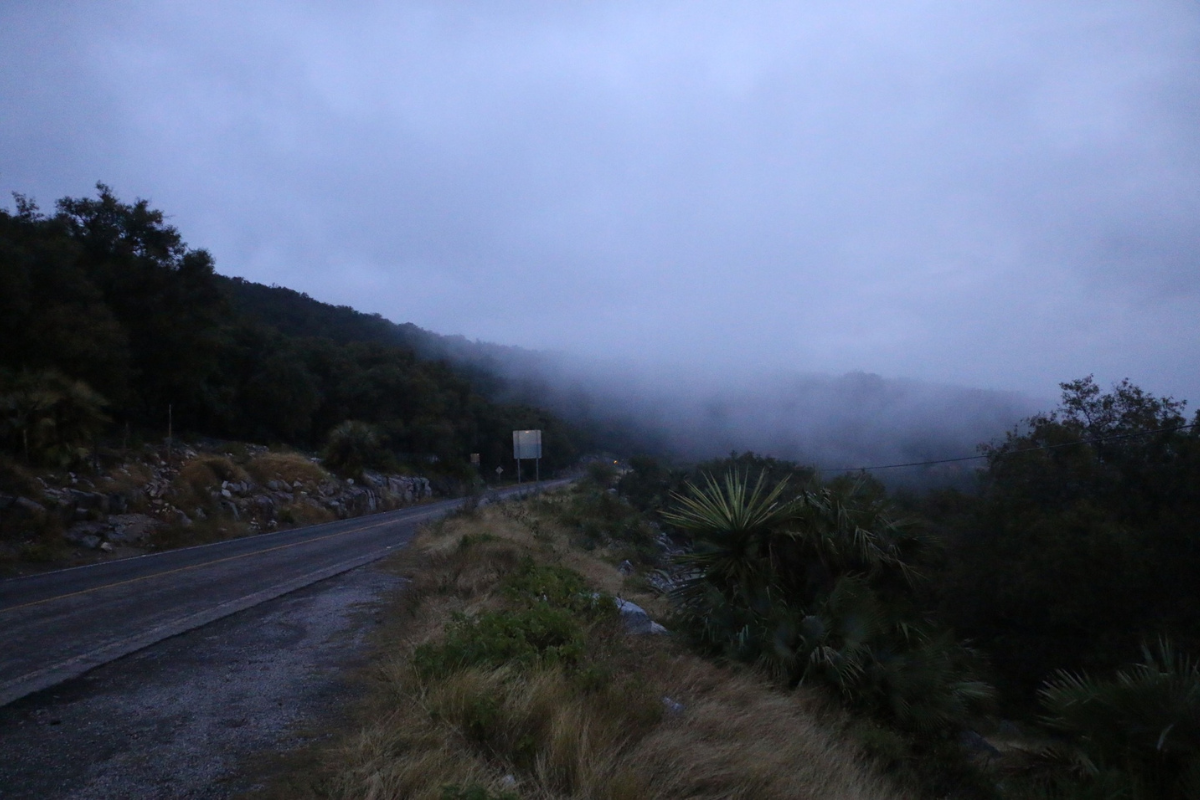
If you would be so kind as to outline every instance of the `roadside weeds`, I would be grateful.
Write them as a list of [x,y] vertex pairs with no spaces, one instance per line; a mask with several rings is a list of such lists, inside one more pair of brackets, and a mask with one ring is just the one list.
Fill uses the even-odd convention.
[[574,547],[576,533],[556,508],[574,489],[541,500],[493,505],[430,525],[388,565],[408,579],[373,635],[374,658],[361,676],[361,699],[308,746],[261,766],[269,777],[250,797],[266,800],[289,798],[472,798],[594,798],[604,800],[643,798],[906,798],[879,774],[848,736],[840,734],[847,720],[817,693],[781,691],[752,670],[719,666],[699,658],[666,636],[627,635],[610,598],[619,595],[658,615],[666,610],[661,599],[637,590],[645,582],[623,575],[613,564],[615,549]]

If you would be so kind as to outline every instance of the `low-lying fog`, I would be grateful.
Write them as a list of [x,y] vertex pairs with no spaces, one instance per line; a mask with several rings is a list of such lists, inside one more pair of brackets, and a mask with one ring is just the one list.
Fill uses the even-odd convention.
[[[648,453],[683,462],[748,451],[814,465],[830,476],[842,470],[976,456],[980,444],[999,439],[1030,415],[1053,408],[1054,398],[1034,398],[1020,393],[959,387],[859,372],[837,375],[767,372],[757,375],[721,376],[667,369],[648,371],[615,361],[591,362],[568,356],[472,342],[459,337],[431,337],[419,346],[429,355],[479,367],[506,377],[502,399],[544,404],[568,418],[604,432],[605,442],[627,453]],[[925,467],[882,470],[873,473],[889,483],[965,483],[978,460]]]

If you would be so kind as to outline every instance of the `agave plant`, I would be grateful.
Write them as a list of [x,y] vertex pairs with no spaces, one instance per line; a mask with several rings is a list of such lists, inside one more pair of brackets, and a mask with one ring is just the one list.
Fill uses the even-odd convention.
[[768,598],[772,589],[775,560],[774,547],[779,525],[788,518],[791,504],[782,500],[788,481],[784,479],[768,491],[762,477],[751,487],[747,476],[737,472],[729,472],[721,483],[706,474],[704,488],[688,483],[684,494],[672,495],[678,508],[661,514],[665,520],[694,537],[694,550],[680,559],[687,575],[677,588],[676,597],[686,605],[693,596],[712,588],[727,596],[757,597],[764,592]]
[[1200,798],[1200,661],[1176,652],[1169,640],[1160,639],[1155,652],[1143,646],[1143,662],[1118,671],[1114,678],[1106,680],[1060,671],[1038,693],[1046,712],[1043,721],[1050,728],[1068,737],[1069,747],[1056,749],[1049,754],[1068,764],[1087,781],[1122,784],[1126,796],[1135,799]]

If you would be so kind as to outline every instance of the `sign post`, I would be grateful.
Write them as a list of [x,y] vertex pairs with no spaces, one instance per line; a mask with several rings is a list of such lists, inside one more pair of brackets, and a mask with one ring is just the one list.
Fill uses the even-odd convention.
[[529,430],[513,431],[513,439],[514,457],[517,462],[518,484],[521,484],[521,459],[535,459],[535,472],[537,480],[540,484],[540,460],[542,453],[542,430]]

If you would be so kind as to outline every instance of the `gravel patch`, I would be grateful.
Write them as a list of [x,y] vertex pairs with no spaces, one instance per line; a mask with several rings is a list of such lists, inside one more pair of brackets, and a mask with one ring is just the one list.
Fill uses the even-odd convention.
[[111,800],[118,798],[226,798],[253,786],[255,775],[238,772],[253,756],[289,749],[303,743],[303,723],[335,712],[352,690],[345,677],[365,658],[365,635],[380,612],[380,601],[402,581],[377,567],[367,566],[342,574],[152,646],[94,670],[81,677],[0,708],[0,798]]

